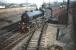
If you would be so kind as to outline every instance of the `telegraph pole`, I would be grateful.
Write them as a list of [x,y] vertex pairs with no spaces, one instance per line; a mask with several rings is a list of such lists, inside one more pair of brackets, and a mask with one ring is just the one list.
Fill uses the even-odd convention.
[[28,0],[25,2],[28,3]]
[[43,4],[44,2],[44,0],[43,0]]
[[49,9],[50,7],[50,0],[49,1]]
[[69,15],[69,6],[70,0],[67,0],[67,22],[66,27],[68,25],[68,21]]
[[63,5],[65,1],[63,0]]

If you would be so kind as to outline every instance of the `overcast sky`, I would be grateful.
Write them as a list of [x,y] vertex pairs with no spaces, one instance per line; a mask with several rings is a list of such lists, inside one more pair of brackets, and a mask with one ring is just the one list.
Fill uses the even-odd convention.
[[60,2],[64,0],[0,0],[0,1],[12,3],[22,3],[26,2],[35,3],[42,3],[43,1],[46,2],[50,2],[48,1],[52,2],[56,1],[60,1]]
[[54,3],[52,2],[57,1],[62,2],[64,0],[1,0],[0,1],[10,3],[27,3],[25,2],[31,3],[35,3],[39,8],[41,4],[42,6],[43,1],[46,3],[48,3],[50,1],[50,3]]

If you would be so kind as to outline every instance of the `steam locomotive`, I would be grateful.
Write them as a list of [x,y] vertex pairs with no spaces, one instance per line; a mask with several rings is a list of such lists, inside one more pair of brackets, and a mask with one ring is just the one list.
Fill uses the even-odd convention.
[[26,33],[30,30],[28,29],[33,29],[34,27],[38,27],[41,22],[42,19],[44,15],[44,11],[42,10],[34,10],[32,11],[26,11],[22,14],[20,23],[19,24],[19,28],[20,32],[25,33]]

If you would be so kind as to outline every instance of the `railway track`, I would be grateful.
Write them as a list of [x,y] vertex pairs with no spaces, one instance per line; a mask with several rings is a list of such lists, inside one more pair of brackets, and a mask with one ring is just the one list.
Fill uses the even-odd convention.
[[[19,24],[17,23],[12,24],[14,25],[10,25],[5,27],[1,29],[0,30],[0,42],[1,44],[7,39],[14,35],[18,30],[17,25]],[[1,30],[2,30],[2,31],[1,32]]]
[[44,40],[44,35],[45,35],[44,31],[46,31],[47,26],[48,25],[44,24],[40,27],[42,28],[37,29],[29,38],[25,44],[25,46],[21,49],[24,50],[39,50],[42,45],[45,45],[42,43],[46,42]]
[[46,31],[48,26],[48,22],[47,24],[46,22],[41,31],[42,33],[41,32],[40,37],[38,41],[37,48],[36,50],[44,50],[45,41]]
[[[29,35],[30,35],[30,32],[33,32],[34,29],[29,32],[28,32],[28,34],[25,33],[24,34],[22,34],[18,31],[18,28],[15,27],[17,26],[18,23],[15,23],[14,25],[11,25],[4,28],[3,28],[3,31],[4,29],[7,29],[7,31],[6,31],[4,33],[2,32],[2,33],[0,33],[1,35],[0,35],[0,50],[10,50],[12,47],[14,47],[16,44]],[[11,27],[12,27],[12,28]],[[11,29],[10,29],[11,28]],[[8,30],[9,29],[9,30]],[[3,34],[2,34],[3,33]]]
[[0,34],[1,36],[6,33],[11,31],[12,32],[13,30],[13,33],[15,29],[16,31],[18,27],[17,27],[19,22],[21,21],[14,23],[10,25],[0,28]]
[[[18,31],[16,32],[10,37],[4,40],[0,43],[0,49],[3,50],[9,50],[17,44],[19,43],[17,42],[19,42],[26,37],[30,35],[30,33],[31,33],[35,30],[33,29],[32,31],[27,34],[22,34],[19,32]],[[6,37],[8,37],[7,35]]]
[[[0,38],[0,49],[2,50],[10,44],[16,40],[16,37],[17,39],[19,35],[19,33],[17,33],[18,31],[14,32],[8,32],[7,35],[4,36]],[[6,33],[5,32],[5,34],[6,34]],[[7,50],[7,49],[6,48],[6,50]],[[17,36],[17,35],[18,35],[18,36]]]

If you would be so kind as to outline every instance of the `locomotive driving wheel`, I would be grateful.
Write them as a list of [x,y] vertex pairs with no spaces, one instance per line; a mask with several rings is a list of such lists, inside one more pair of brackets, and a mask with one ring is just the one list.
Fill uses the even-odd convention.
[[29,31],[27,27],[28,27],[26,23],[22,22],[20,23],[19,24],[19,31],[22,33],[27,33]]

